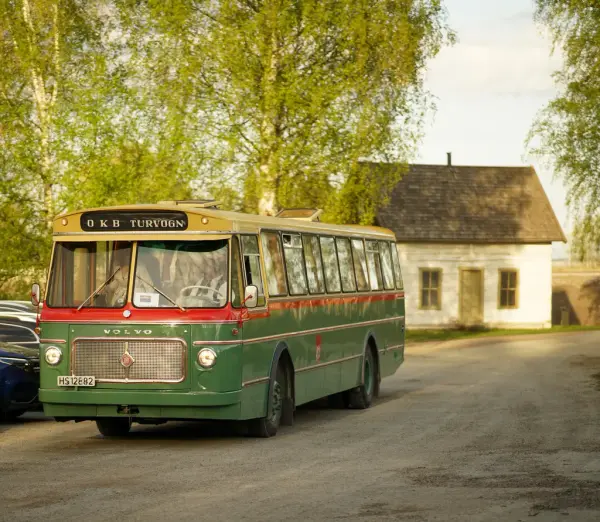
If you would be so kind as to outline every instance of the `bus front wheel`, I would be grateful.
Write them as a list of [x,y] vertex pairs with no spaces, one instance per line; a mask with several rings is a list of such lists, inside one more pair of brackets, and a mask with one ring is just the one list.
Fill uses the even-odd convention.
[[349,396],[349,406],[353,409],[364,409],[369,408],[372,402],[376,385],[376,380],[378,375],[377,368],[377,364],[371,348],[367,346],[364,363],[364,376],[363,383],[359,386],[351,390]]
[[269,415],[263,418],[253,419],[248,422],[248,434],[253,437],[267,438],[276,435],[279,428],[282,423],[282,418],[284,415],[284,409],[288,404],[287,395],[288,385],[286,368],[280,362],[277,367],[276,375],[271,390],[270,388],[271,411]]
[[107,418],[97,418],[96,420],[97,428],[102,435],[106,437],[119,437],[127,435],[129,433],[131,426],[131,421],[129,417],[117,418],[105,417]]

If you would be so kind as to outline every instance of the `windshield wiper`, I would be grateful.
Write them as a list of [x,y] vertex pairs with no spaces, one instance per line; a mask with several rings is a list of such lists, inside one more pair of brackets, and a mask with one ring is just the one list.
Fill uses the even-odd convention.
[[78,312],[85,304],[102,290],[113,278],[121,269],[122,267],[120,266],[111,274],[107,280],[86,299],[77,309]]
[[158,293],[164,297],[173,304],[185,312],[186,310],[185,308],[180,305],[174,300],[163,292],[156,288],[153,284],[146,281],[140,276],[136,273],[136,277],[140,279],[143,282],[148,285]]

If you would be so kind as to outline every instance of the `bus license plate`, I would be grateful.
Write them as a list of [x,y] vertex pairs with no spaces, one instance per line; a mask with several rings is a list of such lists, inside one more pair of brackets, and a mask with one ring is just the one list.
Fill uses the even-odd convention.
[[58,386],[80,386],[91,387],[95,386],[95,376],[58,376],[58,380],[57,382]]

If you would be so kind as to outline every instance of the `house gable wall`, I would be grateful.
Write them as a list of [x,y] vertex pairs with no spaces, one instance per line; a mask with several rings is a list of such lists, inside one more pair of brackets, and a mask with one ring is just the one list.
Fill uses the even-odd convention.
[[[484,325],[492,327],[525,328],[547,328],[551,326],[552,280],[552,244],[531,245],[423,244],[419,243],[398,243],[398,249],[402,265],[406,299],[406,328],[427,328],[452,326],[459,323],[459,293],[460,269],[473,268],[483,270],[483,309]],[[422,268],[442,269],[441,288],[441,310],[425,310],[420,308],[420,272]],[[518,269],[518,307],[514,309],[499,309],[499,269]]]

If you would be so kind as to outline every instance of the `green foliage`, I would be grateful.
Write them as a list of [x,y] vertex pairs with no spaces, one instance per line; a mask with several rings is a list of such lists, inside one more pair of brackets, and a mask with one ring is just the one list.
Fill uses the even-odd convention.
[[555,49],[562,51],[564,62],[562,69],[554,75],[560,91],[557,97],[550,102],[540,114],[533,126],[531,136],[540,138],[540,146],[535,148],[533,152],[548,159],[557,174],[564,179],[567,190],[567,202],[579,224],[575,231],[575,237],[581,239],[584,244],[600,236],[597,229],[600,206],[600,7],[595,0],[537,0],[536,19],[549,28],[553,36]]
[[421,83],[426,62],[454,37],[445,24],[445,13],[440,0],[169,0],[0,0],[0,217],[4,219],[0,237],[12,247],[0,249],[0,285],[18,275],[41,272],[48,263],[49,223],[58,213],[79,208],[194,197],[216,197],[228,208],[271,213],[284,206],[324,207],[326,221],[372,223],[377,205],[383,204],[403,168],[389,169],[376,177],[363,161],[370,160],[402,163],[415,146],[428,99]]

